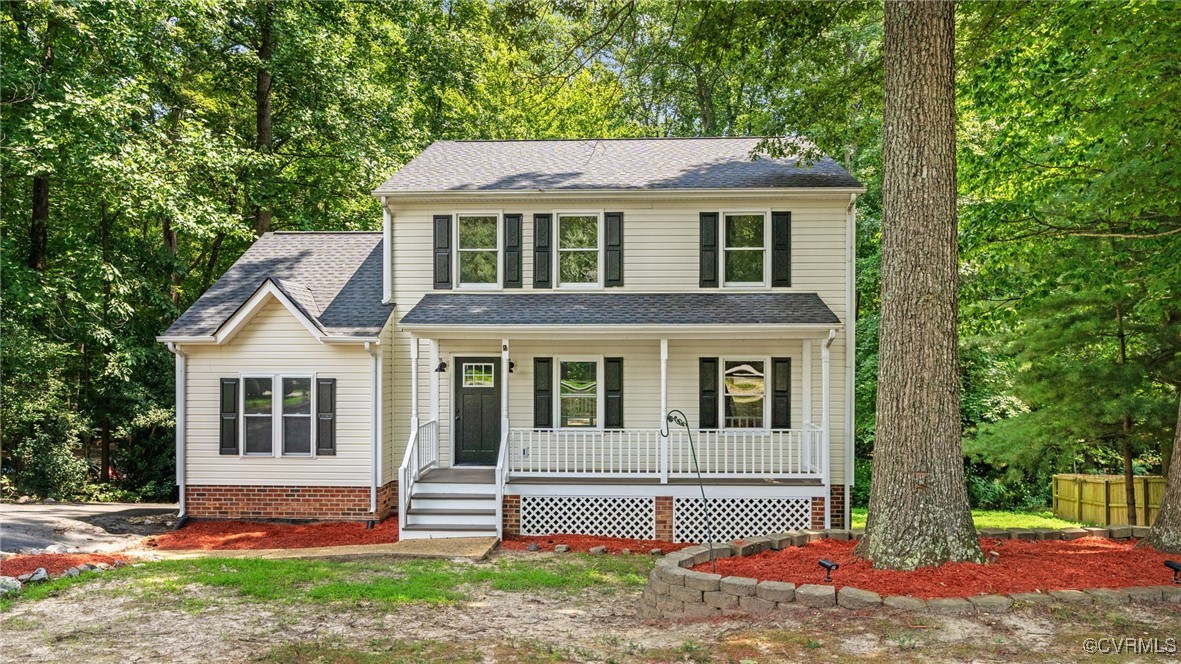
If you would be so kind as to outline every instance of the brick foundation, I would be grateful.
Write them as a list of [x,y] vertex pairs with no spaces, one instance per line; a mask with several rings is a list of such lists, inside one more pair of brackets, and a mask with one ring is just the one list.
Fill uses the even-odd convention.
[[516,536],[520,534],[520,507],[521,499],[519,495],[506,495],[503,496],[503,534],[506,536]]
[[845,500],[844,491],[845,487],[842,485],[834,485],[830,487],[831,503],[831,527],[840,529],[847,528],[849,525],[844,523],[845,511]]
[[670,496],[657,496],[655,499],[655,532],[657,540],[672,541],[673,537],[674,498]]
[[812,528],[817,529],[824,528],[825,519],[826,501],[825,497],[813,497],[811,500],[811,506]]
[[377,513],[369,512],[370,487],[274,486],[192,485],[186,487],[186,513],[193,518],[222,519],[309,520],[324,521],[347,520],[381,520],[397,512],[397,482],[393,481],[377,489]]

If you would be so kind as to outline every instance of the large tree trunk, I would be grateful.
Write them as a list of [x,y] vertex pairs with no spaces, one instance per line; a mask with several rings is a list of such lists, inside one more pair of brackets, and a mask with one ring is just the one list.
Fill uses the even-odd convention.
[[[1165,494],[1159,512],[1148,536],[1141,541],[1140,545],[1149,546],[1162,552],[1181,553],[1181,462],[1174,460],[1169,466]],[[1174,438],[1174,450],[1181,449],[1181,399],[1179,399],[1178,416]]]
[[961,438],[957,312],[958,243],[957,239],[954,74],[954,4],[950,2],[885,2],[883,156],[882,292],[877,431],[866,536],[856,551],[882,569],[910,569],[952,561],[984,561],[971,516],[964,477]]
[[[256,105],[256,150],[269,154],[273,147],[271,94],[272,90],[272,75],[270,70],[273,44],[272,38],[273,18],[273,4],[269,1],[262,6],[262,12],[259,24],[259,37],[257,53],[260,63],[256,77],[255,101]],[[256,237],[270,231],[272,212],[267,205],[256,204],[254,208],[254,230]]]

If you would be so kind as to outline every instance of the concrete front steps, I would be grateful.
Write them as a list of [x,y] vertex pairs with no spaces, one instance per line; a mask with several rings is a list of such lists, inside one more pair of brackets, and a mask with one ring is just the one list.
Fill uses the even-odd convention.
[[427,472],[413,485],[405,524],[399,539],[455,538],[460,537],[497,537],[497,516],[495,472],[492,468],[459,468],[436,468]]

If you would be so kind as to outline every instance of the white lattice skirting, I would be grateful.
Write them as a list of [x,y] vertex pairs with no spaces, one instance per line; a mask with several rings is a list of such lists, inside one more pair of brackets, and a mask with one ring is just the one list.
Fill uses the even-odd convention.
[[[709,502],[714,542],[723,542],[759,536],[782,531],[812,528],[811,502],[810,498],[710,498]],[[677,542],[708,542],[705,513],[701,498],[676,498],[674,502],[673,540]]]
[[577,534],[640,539],[655,539],[655,499],[651,497],[590,497],[568,496],[522,496],[520,508],[520,526],[522,535]]

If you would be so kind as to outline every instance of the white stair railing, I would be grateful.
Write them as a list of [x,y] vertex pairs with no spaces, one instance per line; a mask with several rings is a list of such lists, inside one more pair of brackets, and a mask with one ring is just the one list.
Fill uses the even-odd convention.
[[496,526],[498,538],[503,539],[503,508],[505,488],[509,478],[511,471],[508,461],[510,432],[507,418],[502,423],[502,433],[495,472],[496,492]]
[[407,514],[414,485],[425,471],[439,465],[438,420],[431,420],[419,426],[412,431],[398,475],[398,490],[399,494],[398,509],[399,525],[400,531],[404,531],[407,524]]

